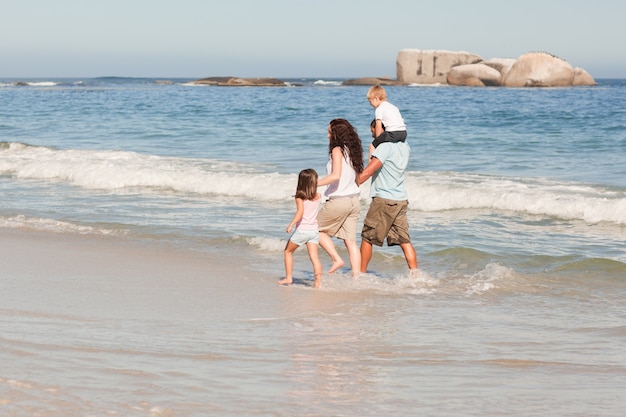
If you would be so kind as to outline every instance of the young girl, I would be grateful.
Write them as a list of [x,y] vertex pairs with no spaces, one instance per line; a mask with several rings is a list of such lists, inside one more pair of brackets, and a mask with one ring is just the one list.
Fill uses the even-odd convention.
[[293,226],[297,227],[289,239],[284,250],[284,260],[286,277],[278,282],[279,285],[287,285],[292,284],[293,280],[292,276],[293,268],[293,254],[297,248],[303,244],[306,244],[308,253],[313,266],[314,274],[314,288],[319,288],[321,284],[322,267],[318,255],[319,234],[318,230],[317,215],[320,204],[321,196],[317,191],[318,173],[313,169],[305,169],[300,172],[295,197],[296,206],[297,210],[292,220],[286,229],[286,233],[291,233]]

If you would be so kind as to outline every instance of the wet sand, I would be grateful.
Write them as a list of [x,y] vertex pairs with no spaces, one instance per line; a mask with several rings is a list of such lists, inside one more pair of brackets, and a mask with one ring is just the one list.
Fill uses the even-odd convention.
[[[61,234],[4,229],[0,235],[0,251],[2,262],[0,289],[3,295],[2,309],[44,313],[110,317],[114,316],[142,318],[155,316],[188,318],[193,317],[194,309],[203,310],[200,305],[203,299],[208,303],[230,300],[226,305],[249,305],[249,291],[266,293],[265,298],[275,291],[274,281],[277,277],[270,273],[262,273],[247,266],[240,258],[217,254],[181,250],[165,246],[153,246],[117,238]],[[208,297],[218,292],[218,296]]]

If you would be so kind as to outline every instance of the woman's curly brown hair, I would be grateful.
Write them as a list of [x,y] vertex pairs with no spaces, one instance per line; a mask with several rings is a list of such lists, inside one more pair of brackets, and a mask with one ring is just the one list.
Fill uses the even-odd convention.
[[347,120],[338,118],[339,119],[334,119],[329,123],[331,136],[329,143],[329,155],[335,147],[340,147],[344,156],[348,156],[352,166],[358,177],[358,175],[364,170],[362,141],[358,135],[356,130]]

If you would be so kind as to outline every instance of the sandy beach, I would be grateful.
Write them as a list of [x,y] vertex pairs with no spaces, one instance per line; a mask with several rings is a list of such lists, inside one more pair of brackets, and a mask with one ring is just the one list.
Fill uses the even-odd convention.
[[[195,314],[203,315],[202,294],[207,295],[206,302],[213,304],[216,300],[208,297],[218,291],[223,295],[219,300],[227,300],[224,306],[247,306],[250,294],[263,291],[267,297],[274,288],[270,284],[276,277],[251,268],[239,258],[213,254],[179,250],[163,246],[150,246],[117,238],[47,233],[4,229],[0,235],[3,277],[0,283],[3,296],[3,309],[37,312],[44,314],[127,318],[160,317],[192,319]],[[236,314],[242,308],[233,308],[232,313]]]
[[[327,288],[315,291],[304,282],[284,289],[275,285],[276,275],[257,271],[239,257],[155,247],[115,238],[4,230],[0,237],[2,260],[0,328],[0,411],[12,416],[68,417],[110,415],[162,417],[181,416],[349,415],[374,416],[420,408],[433,415],[500,415],[499,410],[521,410],[521,415],[573,415],[580,410],[601,409],[598,415],[613,416],[623,398],[623,360],[612,340],[624,339],[619,326],[619,306],[602,303],[586,306],[587,317],[573,333],[567,320],[578,308],[567,300],[554,300],[552,317],[536,316],[524,294],[505,296],[505,303],[493,298],[413,295],[398,287],[389,293],[385,286],[352,288],[344,276],[328,279]],[[605,341],[590,349],[588,332],[600,310],[614,318],[592,332]],[[463,405],[481,399],[474,412]]]

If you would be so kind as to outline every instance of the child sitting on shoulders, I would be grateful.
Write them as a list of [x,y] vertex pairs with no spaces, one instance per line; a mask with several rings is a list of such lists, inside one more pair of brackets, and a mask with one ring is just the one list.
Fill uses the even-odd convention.
[[382,86],[377,85],[369,88],[367,94],[367,98],[370,104],[375,110],[374,141],[371,143],[374,149],[381,143],[386,142],[405,142],[407,135],[406,126],[403,118],[398,108],[387,100],[386,92]]

